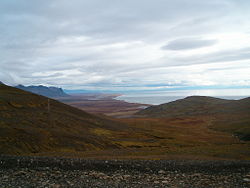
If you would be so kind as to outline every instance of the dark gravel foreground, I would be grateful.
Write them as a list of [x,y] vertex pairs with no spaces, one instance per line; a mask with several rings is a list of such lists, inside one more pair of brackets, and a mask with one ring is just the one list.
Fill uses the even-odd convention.
[[159,187],[201,188],[245,188],[250,187],[250,161],[189,161],[159,160],[155,161],[151,160],[95,160],[73,159],[45,157],[27,157],[5,156],[0,156],[0,188],[29,188],[33,187],[37,188],[42,187],[52,188],[75,187],[73,188],[81,187],[92,188],[96,187],[100,188],[121,187],[139,187],[144,188]]

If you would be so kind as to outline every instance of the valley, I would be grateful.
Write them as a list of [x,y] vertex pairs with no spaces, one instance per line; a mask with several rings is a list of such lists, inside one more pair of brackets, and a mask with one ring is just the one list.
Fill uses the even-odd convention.
[[56,98],[60,101],[1,84],[0,85],[0,185],[4,187],[51,187],[55,188],[64,187],[162,187],[170,186],[177,187],[215,187],[219,186],[226,187],[245,187],[249,186],[250,158],[249,125],[249,98],[236,101],[225,100],[206,97],[191,97],[158,106],[150,106],[142,110],[148,105],[131,103],[115,100],[116,95],[79,95]]
[[58,100],[64,103],[80,109],[90,113],[97,114],[101,114],[113,117],[117,117],[121,118],[124,117],[128,117],[139,111],[144,108],[151,106],[147,104],[129,103],[121,100],[117,100],[116,97],[120,95],[118,94],[72,94],[70,95],[71,96],[55,98]]
[[250,1],[222,0],[201,1],[197,0],[135,0],[118,1],[114,0],[51,0],[39,1],[17,0],[0,0],[0,161],[0,188],[250,188],[250,25]]
[[[50,156],[77,157],[93,159],[208,159],[215,160],[227,159],[250,160],[250,144],[248,140],[249,119],[247,98],[239,101],[233,101],[209,98],[193,97],[166,104],[165,105],[173,109],[165,115],[164,105],[150,107],[144,110],[137,111],[141,104],[132,104],[115,100],[113,95],[99,96],[87,96],[77,95],[72,97],[60,98],[59,100],[81,109],[78,109],[48,98],[7,86],[2,84],[1,86],[0,111],[1,115],[0,154],[6,154],[17,155]],[[226,105],[228,108],[223,107],[223,113],[217,110],[217,105]],[[85,108],[89,112],[95,112],[95,115],[79,110]],[[209,104],[203,113],[204,104],[209,100]],[[119,111],[119,117],[115,112],[121,108],[124,110]],[[161,114],[159,118],[153,113]],[[48,112],[48,101],[49,100],[50,110]],[[182,108],[186,105],[191,105],[190,107]],[[231,118],[230,122],[225,121],[229,118]],[[236,109],[233,114],[231,109]],[[131,113],[135,110],[139,113]],[[196,112],[195,108],[200,108]],[[151,112],[151,109],[157,108]],[[209,110],[211,114],[207,113]]]

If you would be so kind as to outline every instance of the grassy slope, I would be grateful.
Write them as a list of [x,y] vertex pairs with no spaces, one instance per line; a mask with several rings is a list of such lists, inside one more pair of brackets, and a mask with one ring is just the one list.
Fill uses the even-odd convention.
[[81,156],[87,158],[100,158],[109,159],[111,158],[130,159],[192,159],[245,159],[250,160],[250,142],[240,141],[237,137],[233,137],[232,135],[225,132],[217,131],[213,130],[209,127],[212,120],[209,117],[203,116],[196,117],[174,118],[146,118],[120,119],[120,121],[126,123],[132,127],[130,128],[136,128],[143,131],[137,133],[137,137],[134,133],[126,137],[120,137],[115,141],[124,147],[123,149],[115,150],[106,150],[95,152],[91,151],[83,153]]
[[210,128],[217,130],[228,132],[238,136],[243,140],[250,140],[250,98],[246,98],[241,100],[226,100],[210,97],[198,97],[189,97],[169,103],[156,106],[150,107],[137,113],[137,115],[148,117],[158,117],[162,118],[167,117],[190,117],[205,116],[209,116],[213,121],[210,122]]
[[0,153],[11,154],[24,154],[41,152],[60,151],[75,151],[98,150],[105,148],[119,148],[119,144],[112,144],[106,135],[114,132],[118,134],[125,131],[129,133],[129,128],[125,125],[114,121],[92,115],[54,100],[50,99],[50,104],[51,114],[48,113],[48,98],[37,95],[4,85],[0,85]]

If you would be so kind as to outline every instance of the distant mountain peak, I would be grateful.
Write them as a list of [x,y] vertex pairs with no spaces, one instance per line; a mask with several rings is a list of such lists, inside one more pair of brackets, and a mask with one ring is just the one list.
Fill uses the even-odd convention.
[[25,86],[20,84],[15,87],[26,91],[27,91],[44,96],[53,98],[62,97],[68,96],[69,95],[65,93],[62,88],[54,87],[49,87],[41,85],[35,86],[33,85],[29,86]]

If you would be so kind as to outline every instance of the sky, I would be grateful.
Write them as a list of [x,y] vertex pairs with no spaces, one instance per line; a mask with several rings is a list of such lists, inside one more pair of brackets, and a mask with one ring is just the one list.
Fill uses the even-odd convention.
[[119,91],[162,91],[186,89],[220,89],[225,88],[245,90],[245,95],[250,95],[250,0],[211,0],[207,1],[195,0],[128,0],[124,1],[112,0],[0,0],[0,81],[10,85],[41,85],[61,87],[68,90],[96,90]]

